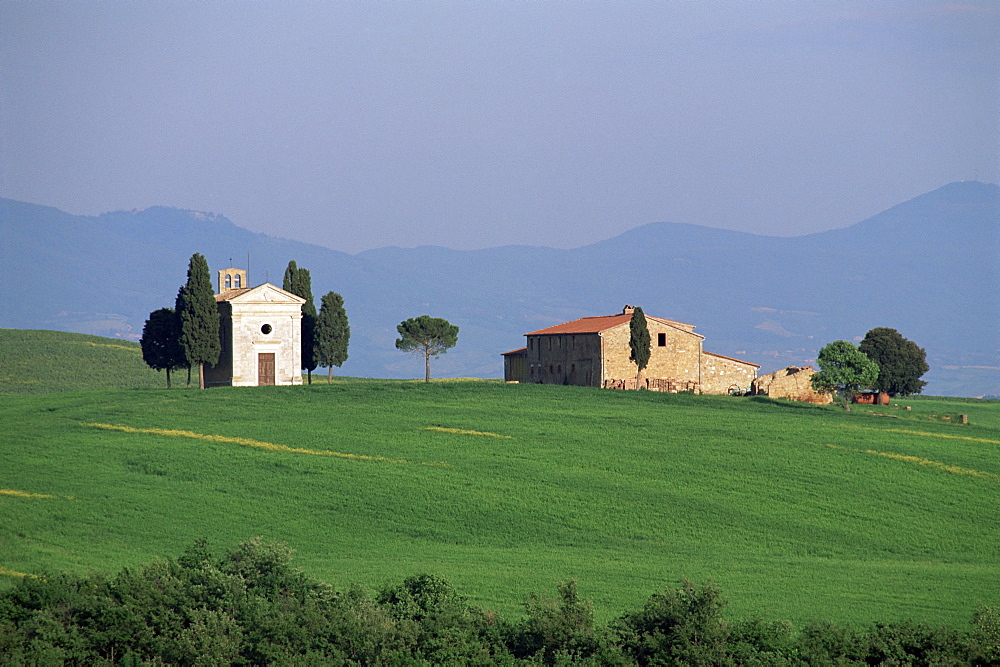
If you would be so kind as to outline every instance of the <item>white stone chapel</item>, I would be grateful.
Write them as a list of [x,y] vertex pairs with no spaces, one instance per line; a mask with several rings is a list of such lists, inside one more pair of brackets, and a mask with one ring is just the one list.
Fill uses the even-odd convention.
[[219,271],[219,293],[215,296],[220,319],[221,355],[217,365],[206,368],[206,386],[302,385],[301,360],[301,309],[306,300],[269,283],[248,288],[246,270],[230,268]]

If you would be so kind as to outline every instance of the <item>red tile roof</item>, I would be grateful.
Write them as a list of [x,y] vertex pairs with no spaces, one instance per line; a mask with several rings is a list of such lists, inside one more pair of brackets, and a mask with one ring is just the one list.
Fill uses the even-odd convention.
[[526,354],[528,348],[524,347],[520,348],[516,349],[503,353],[502,352],[502,356],[515,355],[521,355]]
[[[579,334],[599,333],[628,322],[631,320],[632,314],[628,313],[623,314],[619,313],[614,315],[585,317],[572,321],[527,333],[526,336],[536,335]],[[651,319],[672,326],[683,329],[692,333],[693,325],[653,317],[646,315],[647,319]]]
[[220,302],[227,301],[249,291],[254,288],[240,288],[234,289],[227,290],[219,294],[215,295],[215,301]]
[[586,317],[527,333],[526,335],[575,334],[596,333],[609,329],[631,320],[631,314],[618,314],[609,316],[598,316]]

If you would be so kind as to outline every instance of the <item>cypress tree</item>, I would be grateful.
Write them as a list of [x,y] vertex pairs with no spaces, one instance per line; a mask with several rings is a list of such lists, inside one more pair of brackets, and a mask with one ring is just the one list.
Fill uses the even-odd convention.
[[296,280],[298,269],[297,264],[294,260],[290,260],[283,276],[282,289],[292,293],[296,293],[294,290],[294,285]]
[[342,296],[335,292],[329,292],[321,298],[321,307],[316,321],[315,334],[315,362],[319,365],[328,367],[328,384],[332,378],[333,366],[340,367],[348,357],[348,347],[350,335],[350,330]]
[[646,319],[641,307],[635,307],[630,322],[630,359],[637,364],[636,389],[640,388],[640,382],[641,374],[648,364],[651,353],[651,340]]
[[218,361],[221,353],[220,322],[207,262],[204,256],[196,252],[190,259],[186,283],[179,292],[177,302],[177,312],[180,322],[180,340],[187,362],[192,366],[197,364],[199,368],[199,388],[205,389],[204,364],[215,365]]
[[293,259],[286,269],[283,280],[283,289],[307,300],[302,307],[301,342],[301,360],[302,368],[307,370],[308,382],[311,385],[311,372],[316,369],[317,365],[315,346],[315,334],[317,314],[311,289],[311,277],[308,269],[299,268]]

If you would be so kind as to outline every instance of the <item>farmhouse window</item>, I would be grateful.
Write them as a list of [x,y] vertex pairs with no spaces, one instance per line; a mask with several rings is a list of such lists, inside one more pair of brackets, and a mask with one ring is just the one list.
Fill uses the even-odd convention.
[[657,333],[657,343],[659,347],[666,347],[666,333]]

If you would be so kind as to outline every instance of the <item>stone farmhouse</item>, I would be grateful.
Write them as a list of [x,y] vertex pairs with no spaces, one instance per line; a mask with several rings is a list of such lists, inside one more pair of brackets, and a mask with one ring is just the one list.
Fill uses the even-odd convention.
[[247,286],[246,270],[231,268],[219,272],[219,292],[215,297],[219,313],[222,350],[218,364],[206,369],[206,386],[302,385],[301,364],[301,309],[305,299],[267,283],[252,288]]
[[[630,323],[634,309],[627,305],[620,314],[582,318],[525,334],[528,346],[504,353],[504,373],[506,381],[630,389],[636,388],[636,366],[630,359]],[[693,325],[645,315],[651,340],[650,360],[642,375],[642,388],[670,392],[689,391],[710,394],[744,393],[750,388],[760,365],[705,351],[703,347],[704,336],[695,333]]]

